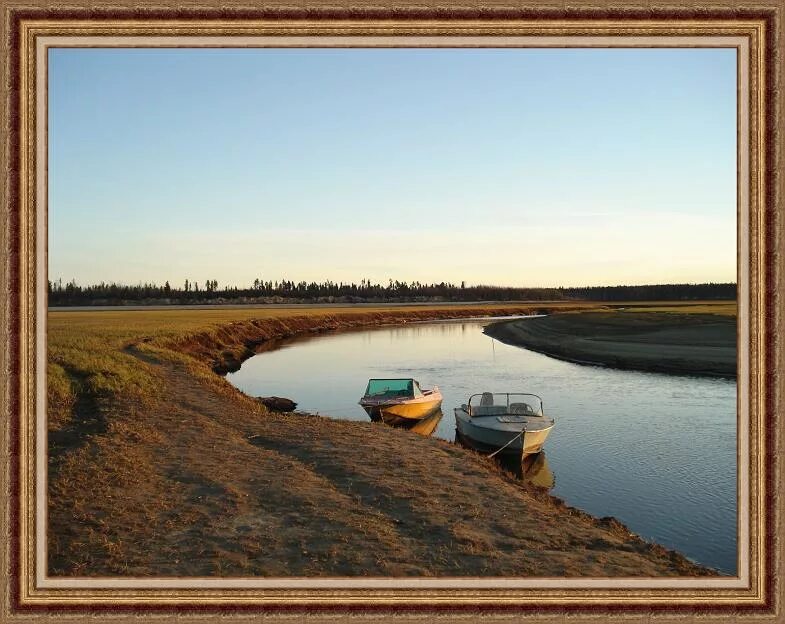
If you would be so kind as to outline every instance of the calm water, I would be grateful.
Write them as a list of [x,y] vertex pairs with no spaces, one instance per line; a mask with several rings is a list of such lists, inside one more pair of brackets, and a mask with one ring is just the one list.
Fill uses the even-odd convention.
[[556,418],[556,425],[544,448],[555,483],[551,493],[596,516],[615,516],[642,537],[679,550],[692,559],[733,575],[736,571],[736,382],[732,381],[621,371],[572,364],[492,340],[481,332],[488,319],[413,324],[322,336],[291,343],[249,359],[229,380],[248,395],[288,397],[298,402],[297,408],[335,417],[366,421],[368,417],[357,403],[370,377],[415,377],[425,389],[437,384],[443,393],[443,417],[432,435],[454,440],[455,425],[452,409],[477,392],[529,391],[542,396],[546,413]]

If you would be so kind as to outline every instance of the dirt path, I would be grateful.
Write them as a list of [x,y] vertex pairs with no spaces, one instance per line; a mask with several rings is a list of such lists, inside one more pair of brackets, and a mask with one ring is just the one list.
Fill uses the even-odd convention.
[[485,333],[505,343],[523,347],[562,359],[579,363],[604,365],[617,368],[692,375],[736,377],[736,317],[711,314],[641,313],[635,312],[586,312],[551,315],[544,317],[494,323],[485,328]]
[[713,574],[672,551],[644,543],[613,520],[598,520],[563,505],[543,492],[528,490],[477,456],[449,443],[378,425],[300,416],[271,414],[217,376],[196,374],[191,364],[160,359],[151,352],[131,348],[128,353],[159,380],[162,400],[95,404],[105,426],[63,450],[53,460],[50,473],[49,570],[52,575],[261,576],[644,576]]

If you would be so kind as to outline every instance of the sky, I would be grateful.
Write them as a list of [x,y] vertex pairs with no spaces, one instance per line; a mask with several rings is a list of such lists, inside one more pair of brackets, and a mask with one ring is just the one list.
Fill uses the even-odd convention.
[[736,281],[736,53],[734,49],[49,49],[49,279],[89,284],[103,281],[130,284],[215,280],[225,285],[249,286],[255,279],[323,281],[393,280],[522,286],[565,286]]

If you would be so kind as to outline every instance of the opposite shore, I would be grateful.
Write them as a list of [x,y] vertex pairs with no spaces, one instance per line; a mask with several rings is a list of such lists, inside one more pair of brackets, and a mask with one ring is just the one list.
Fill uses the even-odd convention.
[[692,576],[717,574],[678,553],[644,541],[612,518],[596,519],[535,488],[520,483],[487,460],[456,445],[380,425],[268,412],[258,401],[239,392],[218,374],[233,369],[272,340],[323,332],[419,320],[557,312],[588,306],[516,306],[458,309],[437,306],[412,310],[258,310],[49,313],[49,571],[51,575],[120,576]]
[[519,346],[557,358],[577,363],[651,372],[734,378],[737,374],[736,316],[731,314],[699,313],[686,313],[676,308],[668,311],[653,312],[619,311],[597,311],[551,315],[537,318],[503,321],[490,324],[484,330],[487,335],[507,344]]

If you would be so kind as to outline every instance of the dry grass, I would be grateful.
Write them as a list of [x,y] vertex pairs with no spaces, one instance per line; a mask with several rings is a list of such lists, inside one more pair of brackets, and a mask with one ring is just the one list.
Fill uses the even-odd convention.
[[708,314],[726,316],[736,316],[738,307],[735,301],[718,301],[714,302],[698,302],[682,303],[678,305],[632,304],[624,307],[623,312],[656,312],[674,314]]
[[[260,404],[235,389],[212,371],[236,364],[261,341],[299,333],[435,317],[522,313],[550,308],[541,304],[526,306],[382,308],[93,312],[61,312],[49,314],[49,570],[52,575],[305,576],[607,575],[691,575],[711,573],[679,556],[646,544],[627,531],[609,527],[542,494],[527,490],[487,461],[452,444],[373,424],[269,414]],[[565,311],[576,306],[551,306]]]

